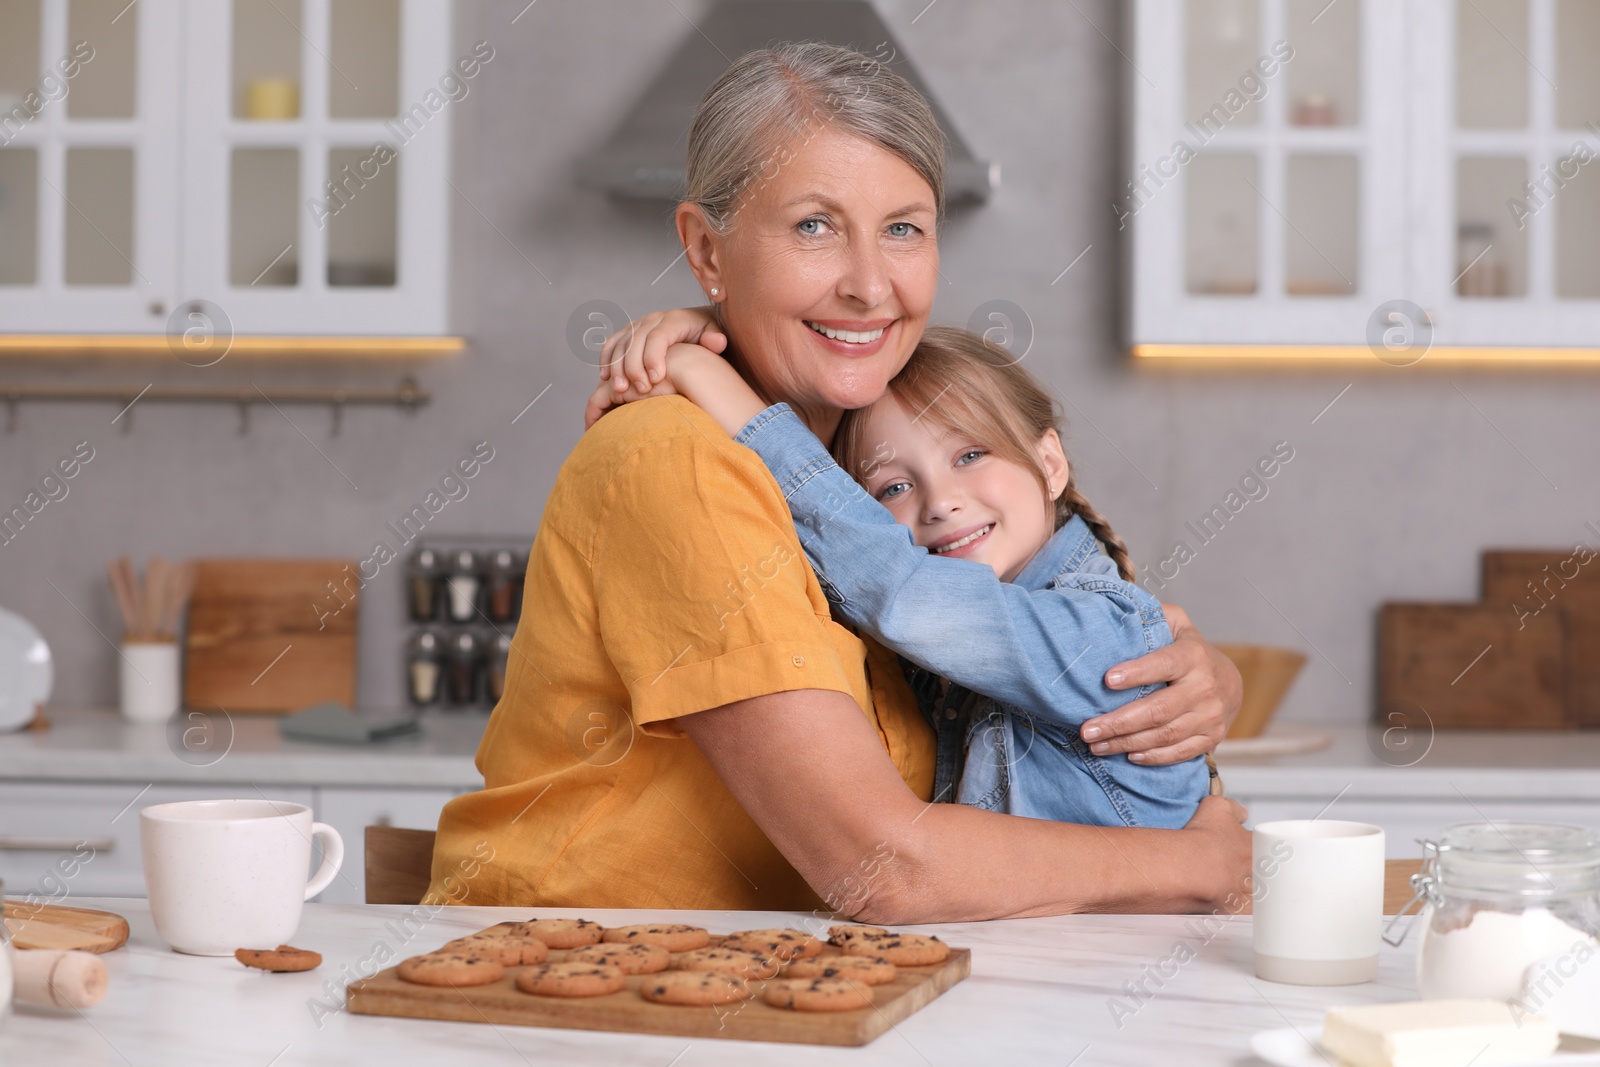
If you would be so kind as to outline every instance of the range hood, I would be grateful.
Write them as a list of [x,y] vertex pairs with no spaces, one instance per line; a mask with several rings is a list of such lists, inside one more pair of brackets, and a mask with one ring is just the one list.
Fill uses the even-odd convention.
[[776,41],[820,40],[856,49],[866,55],[887,59],[888,66],[915,87],[929,102],[948,142],[946,165],[946,201],[949,206],[986,201],[999,182],[999,164],[976,159],[871,4],[863,0],[722,0],[688,33],[668,63],[602,149],[577,161],[579,184],[632,198],[680,201],[684,192],[686,141],[695,110],[710,85],[738,56]]

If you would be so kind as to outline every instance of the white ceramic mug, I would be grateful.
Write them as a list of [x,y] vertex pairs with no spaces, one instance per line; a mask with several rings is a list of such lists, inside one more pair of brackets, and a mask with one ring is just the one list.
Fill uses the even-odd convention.
[[1355,822],[1316,819],[1267,822],[1253,830],[1253,941],[1255,974],[1264,980],[1300,985],[1342,985],[1371,981],[1376,977],[1382,926],[1385,840],[1381,827]]
[[[338,832],[326,824],[313,821],[309,807],[289,802],[244,799],[187,801],[148,806],[140,811],[142,859],[151,912],[158,934],[178,951],[198,955],[232,955],[238,948],[272,948],[292,940],[305,902],[330,884],[342,864],[345,849]],[[322,841],[323,860],[308,884],[307,877],[313,837]]]

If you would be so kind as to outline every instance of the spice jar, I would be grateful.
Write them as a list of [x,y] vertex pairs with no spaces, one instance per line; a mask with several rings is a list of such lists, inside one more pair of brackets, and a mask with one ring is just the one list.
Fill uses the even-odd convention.
[[469,549],[461,549],[452,554],[451,561],[451,572],[447,579],[447,606],[449,620],[456,622],[471,622],[478,615],[482,585],[482,574],[477,553]]
[[483,643],[475,632],[464,630],[452,634],[449,640],[447,671],[447,694],[449,702],[454,705],[470,705],[479,701],[480,677],[483,672]]
[[420,547],[411,556],[408,562],[408,607],[411,620],[425,622],[438,618],[440,604],[439,587],[445,563],[434,548]]
[[1416,959],[1417,986],[1423,999],[1474,998],[1513,1000],[1522,997],[1524,973],[1537,960],[1574,954],[1585,959],[1600,947],[1600,836],[1582,827],[1529,823],[1475,823],[1450,826],[1439,843],[1427,843],[1430,854],[1414,883],[1426,903],[1418,921],[1424,924]]
[[488,698],[491,703],[498,703],[504,693],[506,676],[512,641],[511,635],[501,633],[496,636],[489,656],[487,676]]
[[487,572],[487,614],[493,622],[515,621],[518,613],[522,580],[522,570],[521,561],[517,553],[509,549],[499,549],[490,554]]
[[441,690],[444,648],[437,634],[432,631],[424,630],[414,635],[408,645],[406,660],[407,664],[407,689],[410,700],[414,705],[431,705],[438,702]]

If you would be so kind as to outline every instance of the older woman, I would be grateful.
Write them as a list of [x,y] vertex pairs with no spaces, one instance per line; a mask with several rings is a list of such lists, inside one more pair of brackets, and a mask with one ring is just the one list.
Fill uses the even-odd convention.
[[[588,431],[561,468],[530,554],[525,601],[505,687],[477,755],[486,788],[451,800],[440,819],[430,896],[458,903],[582,907],[836,909],[870,922],[913,923],[1098,910],[1206,909],[1246,890],[1250,847],[1237,803],[1210,797],[1184,830],[1090,827],[1028,819],[933,801],[933,738],[892,655],[833,621],[818,581],[802,554],[780,489],[757,457],[681,396],[665,396],[619,408]],[[876,401],[917,344],[935,297],[943,196],[943,141],[927,103],[899,77],[864,55],[826,45],[800,43],[744,55],[708,90],[689,134],[687,196],[676,214],[689,265],[721,313],[729,359],[765,399],[786,402],[827,442],[843,411]],[[1174,684],[1101,720],[1103,751],[1148,751],[1152,763],[1184,759],[1212,746],[1237,704],[1237,673],[1174,612],[1175,644],[1112,670],[1122,687],[1169,680]],[[679,339],[665,326],[639,343]]]

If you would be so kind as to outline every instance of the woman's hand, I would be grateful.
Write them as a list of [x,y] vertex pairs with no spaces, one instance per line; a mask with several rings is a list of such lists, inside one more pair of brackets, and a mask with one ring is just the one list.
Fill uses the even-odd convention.
[[1209,752],[1221,741],[1240,707],[1242,681],[1234,663],[1200,635],[1182,608],[1164,602],[1162,606],[1174,636],[1173,643],[1139,658],[1113,666],[1105,675],[1108,688],[1125,689],[1165,681],[1168,686],[1104,715],[1087,720],[1081,732],[1095,754],[1128,753],[1132,761],[1149,765],[1172,764]]
[[[641,395],[648,394],[652,385],[660,381],[664,371],[666,350],[672,344],[682,342],[699,344],[715,353],[723,353],[728,341],[710,307],[698,307],[653,312],[631,322],[608,338],[601,347],[600,380],[611,380],[616,392],[623,393],[632,385]],[[638,376],[625,375],[621,372],[624,365],[631,366]],[[619,372],[613,376],[613,367]]]
[[1250,877],[1252,858],[1252,833],[1242,825],[1248,814],[1247,809],[1236,801],[1222,796],[1204,797],[1182,832],[1194,836],[1200,846],[1192,853],[1203,890],[1201,904],[1213,910],[1224,910],[1236,914],[1249,911],[1252,892]]

